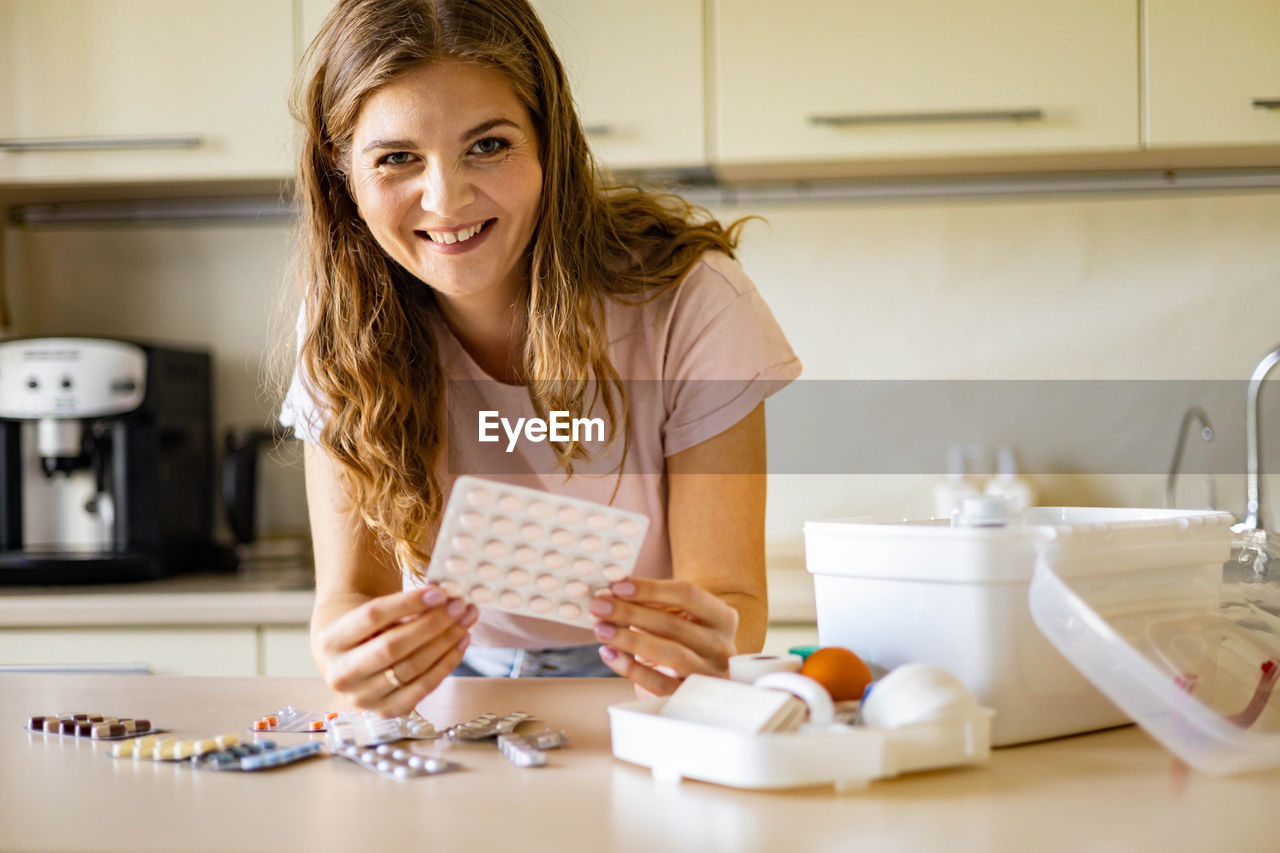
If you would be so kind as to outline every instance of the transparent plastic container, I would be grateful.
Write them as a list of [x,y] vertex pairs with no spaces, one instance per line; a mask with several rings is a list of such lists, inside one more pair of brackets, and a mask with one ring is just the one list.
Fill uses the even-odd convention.
[[806,522],[806,565],[814,579],[819,641],[824,645],[841,645],[885,669],[916,661],[937,665],[956,676],[985,706],[996,710],[991,744],[1003,746],[1094,730],[1128,723],[1132,718],[1054,647],[1033,622],[1027,599],[1039,556],[1051,548],[1059,555],[1081,555],[1069,570],[1122,575],[1149,569],[1217,564],[1219,575],[1230,550],[1230,516],[1224,513],[1153,509],[1036,507],[1015,516],[1004,526],[954,526],[946,521],[884,523],[844,520]]
[[1039,555],[1029,593],[1030,610],[1038,629],[1102,693],[1178,757],[1199,770],[1223,774],[1280,766],[1280,696],[1272,703],[1270,692],[1280,671],[1280,584],[1272,577],[1224,580],[1222,561],[1172,562],[1128,570],[1102,566],[1097,554],[1051,547]]

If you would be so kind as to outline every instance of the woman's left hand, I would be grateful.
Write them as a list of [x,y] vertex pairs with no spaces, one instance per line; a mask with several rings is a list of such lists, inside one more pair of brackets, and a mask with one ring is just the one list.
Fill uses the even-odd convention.
[[589,608],[596,621],[595,636],[601,643],[600,656],[612,670],[633,682],[638,690],[654,695],[670,695],[686,677],[694,673],[727,677],[729,658],[737,653],[735,639],[739,618],[738,611],[707,590],[688,581],[631,578],[612,584],[608,593],[596,596]]

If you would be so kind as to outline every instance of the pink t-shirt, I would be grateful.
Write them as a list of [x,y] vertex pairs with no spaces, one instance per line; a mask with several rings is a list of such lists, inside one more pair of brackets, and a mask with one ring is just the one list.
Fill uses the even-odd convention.
[[[501,427],[490,431],[499,441],[479,442],[479,411],[496,411],[512,425],[519,418],[537,417],[524,387],[496,382],[477,365],[442,321],[436,327],[448,388],[449,423],[446,458],[439,476],[447,493],[457,476],[467,474],[607,504],[646,514],[651,522],[632,574],[642,577],[667,578],[673,576],[667,528],[665,458],[720,434],[751,412],[760,402],[798,376],[802,367],[769,309],[738,263],[715,251],[700,258],[681,282],[657,299],[641,304],[621,304],[606,299],[604,313],[611,361],[626,386],[632,437],[621,476],[617,471],[622,437],[611,446],[588,441],[591,460],[575,460],[572,477],[562,472],[550,443],[519,439],[509,453],[510,439]],[[475,644],[517,648],[550,648],[594,642],[589,630],[485,608],[472,633]],[[279,418],[303,440],[316,441],[324,414],[294,377]],[[606,417],[599,403],[587,415]]]

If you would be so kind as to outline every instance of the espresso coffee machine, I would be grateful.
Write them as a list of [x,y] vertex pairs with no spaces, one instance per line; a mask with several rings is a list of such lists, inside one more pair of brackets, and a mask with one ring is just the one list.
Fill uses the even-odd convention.
[[176,350],[109,339],[60,337],[0,341],[0,584],[76,584],[144,580],[184,572],[234,569],[232,551],[213,541],[214,460],[211,401],[211,360],[208,353]]

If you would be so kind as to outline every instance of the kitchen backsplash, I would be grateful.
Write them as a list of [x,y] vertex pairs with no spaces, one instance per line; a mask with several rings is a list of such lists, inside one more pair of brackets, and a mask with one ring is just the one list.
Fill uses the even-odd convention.
[[[805,365],[804,379],[1244,379],[1264,352],[1280,340],[1280,194],[1276,190],[1178,194],[1059,196],[984,199],[784,203],[714,208],[725,219],[757,213],[768,221],[748,224],[739,254]],[[6,240],[7,277],[15,334],[87,333],[193,343],[213,349],[216,360],[215,406],[219,425],[262,425],[274,410],[273,396],[262,384],[267,339],[291,320],[277,308],[289,260],[290,225],[273,223],[10,229]],[[780,472],[770,477],[769,547],[783,557],[799,552],[803,520],[841,516],[918,517],[930,514],[933,477],[925,474],[827,475]],[[1031,478],[1043,504],[1160,505],[1165,478],[1152,474],[1037,474]],[[295,458],[266,464],[264,525],[290,528],[306,520],[300,466]],[[1216,475],[1218,506],[1238,513],[1245,497],[1242,473]],[[1280,394],[1263,397],[1269,435],[1280,430]],[[1172,451],[1177,421],[1149,440]],[[1280,472],[1280,442],[1272,441],[1263,468]],[[1192,475],[1186,494],[1192,502],[1202,491]],[[1275,495],[1280,478],[1272,474],[1263,484]],[[991,436],[1017,444],[1020,436]]]

